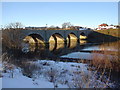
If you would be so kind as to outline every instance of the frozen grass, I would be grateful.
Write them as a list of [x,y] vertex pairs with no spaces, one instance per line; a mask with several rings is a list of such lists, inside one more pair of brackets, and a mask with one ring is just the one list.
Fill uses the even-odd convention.
[[[109,87],[112,86],[111,83],[108,82],[106,86],[106,82],[101,82],[101,80],[97,79],[97,77],[95,73],[95,71],[92,71],[88,70],[88,66],[86,64],[78,63],[59,62],[57,62],[50,60],[39,60],[37,61],[29,61],[25,62],[23,61],[19,68],[12,64],[9,64],[5,62],[3,63],[4,67],[3,72],[3,88],[101,88],[109,86]],[[23,82],[20,82],[21,81]]]

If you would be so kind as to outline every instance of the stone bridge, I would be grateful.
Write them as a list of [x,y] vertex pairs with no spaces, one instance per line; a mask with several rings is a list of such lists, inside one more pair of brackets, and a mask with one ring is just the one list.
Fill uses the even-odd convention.
[[67,37],[70,38],[69,35],[72,34],[76,36],[78,40],[80,39],[80,35],[86,36],[86,37],[93,31],[91,30],[22,30],[22,34],[20,38],[21,38],[22,41],[26,36],[30,36],[34,39],[37,38],[42,40],[46,43],[48,43],[51,36],[53,36],[56,40],[55,36],[57,35],[63,38],[66,43]]

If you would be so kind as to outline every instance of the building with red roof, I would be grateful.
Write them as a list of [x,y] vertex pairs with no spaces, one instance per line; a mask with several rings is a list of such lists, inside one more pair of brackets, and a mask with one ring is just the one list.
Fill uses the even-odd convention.
[[104,23],[98,26],[98,30],[111,29],[116,29],[116,26],[112,25],[109,25]]

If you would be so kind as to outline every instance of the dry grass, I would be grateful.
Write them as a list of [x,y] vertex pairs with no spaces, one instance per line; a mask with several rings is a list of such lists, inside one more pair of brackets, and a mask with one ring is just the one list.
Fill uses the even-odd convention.
[[106,30],[97,30],[96,32],[102,33],[103,34],[110,35],[116,37],[120,37],[119,34],[119,29],[110,29]]
[[[119,41],[115,43],[113,45],[113,42],[111,46],[110,44],[109,47],[111,50],[113,46],[114,48],[114,49],[118,50],[118,51],[110,51],[107,49],[103,49],[102,52],[102,53],[97,51],[93,51],[93,55],[92,53],[93,57],[92,55],[93,59],[91,63],[93,66],[98,67],[100,64],[100,68],[105,69],[103,68],[110,69],[117,71],[120,71],[120,65],[119,52],[118,47],[120,45],[117,43],[120,43]],[[103,45],[104,48],[106,44],[106,48],[108,47],[106,43],[105,45]],[[101,47],[102,49],[102,46]]]
[[[100,45],[101,51],[102,52],[97,51],[93,51],[92,54],[92,59],[90,65],[88,74],[87,74],[83,71],[81,71],[82,76],[78,75],[74,77],[74,85],[78,88],[105,88],[112,87],[112,85],[110,82],[111,78],[112,71],[119,72],[120,72],[120,64],[119,53],[119,49],[120,41],[116,41],[118,42],[114,42],[109,44],[107,43]],[[109,50],[113,50],[114,51],[109,51]],[[111,84],[111,86],[109,85]]]

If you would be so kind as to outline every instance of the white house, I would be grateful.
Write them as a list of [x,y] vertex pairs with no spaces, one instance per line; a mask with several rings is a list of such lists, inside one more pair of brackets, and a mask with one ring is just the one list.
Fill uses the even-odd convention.
[[114,25],[110,25],[106,24],[102,23],[104,24],[99,25],[97,30],[110,29],[115,29],[118,28]]

